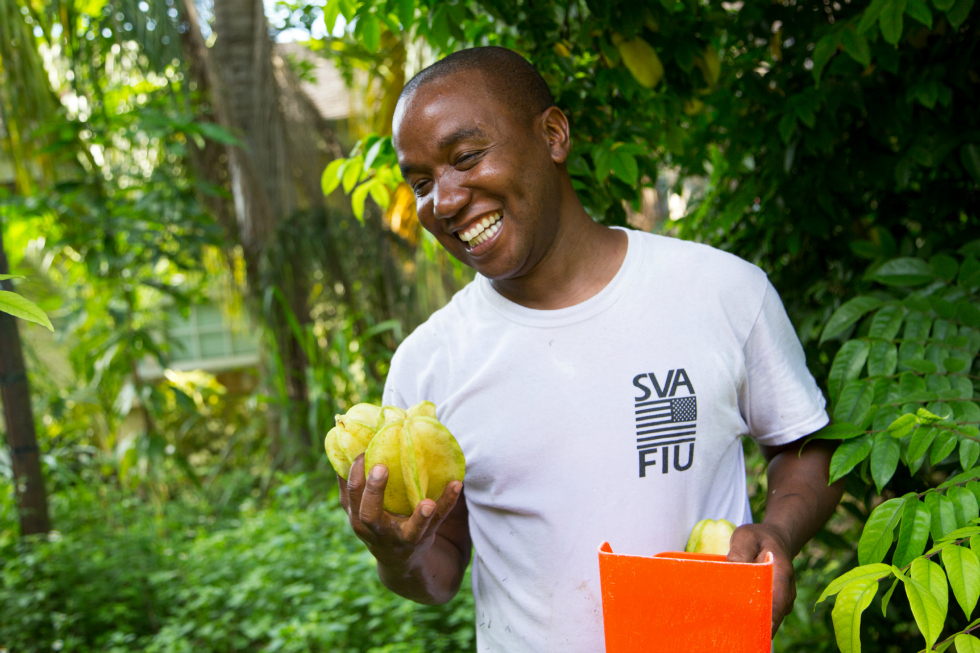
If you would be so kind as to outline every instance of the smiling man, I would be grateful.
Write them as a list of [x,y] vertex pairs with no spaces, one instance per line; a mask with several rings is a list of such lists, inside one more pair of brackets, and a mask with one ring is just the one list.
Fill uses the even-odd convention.
[[[831,448],[817,442],[800,451],[801,440],[827,423],[823,397],[807,369],[802,350],[775,290],[759,268],[710,247],[596,224],[575,195],[565,164],[571,140],[568,122],[535,69],[520,56],[503,48],[478,48],[455,53],[417,75],[403,90],[394,119],[394,144],[404,176],[416,194],[419,219],[453,256],[478,271],[478,278],[411,335],[394,354],[384,402],[404,407],[429,399],[466,454],[467,482],[450,484],[438,502],[423,500],[410,518],[390,515],[382,507],[387,471],[382,465],[366,471],[359,458],[340,490],[352,527],[377,559],[381,581],[396,593],[423,603],[447,602],[457,591],[472,555],[478,651],[593,652],[604,649],[597,555],[597,544],[607,539],[616,551],[637,555],[682,549],[696,521],[724,518],[741,525],[732,537],[730,560],[761,561],[770,550],[775,556],[773,631],[792,607],[795,592],[792,559],[832,513],[841,495],[841,485],[827,486]],[[769,461],[767,510],[761,524],[750,523],[741,435],[753,438]]]

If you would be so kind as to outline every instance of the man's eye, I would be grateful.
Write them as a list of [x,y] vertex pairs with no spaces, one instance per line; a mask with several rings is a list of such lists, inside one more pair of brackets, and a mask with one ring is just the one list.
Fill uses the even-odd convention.
[[420,181],[415,183],[412,188],[416,196],[420,196],[424,194],[425,190],[428,185],[428,180],[423,180],[425,181]]
[[483,152],[467,152],[460,155],[456,160],[455,165],[463,165],[472,164],[476,162]]

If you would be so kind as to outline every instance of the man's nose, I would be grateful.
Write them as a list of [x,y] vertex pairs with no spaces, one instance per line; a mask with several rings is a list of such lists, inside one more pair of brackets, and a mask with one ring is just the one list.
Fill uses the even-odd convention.
[[455,183],[448,179],[440,179],[436,185],[434,191],[434,204],[433,208],[435,217],[444,219],[453,217],[461,210],[465,207],[469,200],[470,195],[469,190]]

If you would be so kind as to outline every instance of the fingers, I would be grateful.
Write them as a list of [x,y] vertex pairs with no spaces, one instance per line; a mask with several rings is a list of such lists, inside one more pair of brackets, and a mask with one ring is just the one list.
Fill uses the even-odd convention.
[[795,575],[792,563],[788,564],[779,559],[774,566],[773,589],[772,632],[774,636],[783,619],[792,611],[796,596]]
[[360,508],[361,498],[365,485],[364,462],[364,456],[360,455],[355,460],[350,469],[346,484],[348,496],[347,512],[353,523],[354,519],[358,517]]
[[453,481],[447,485],[438,501],[434,501],[430,499],[425,499],[420,502],[411,516],[401,527],[402,537],[409,542],[416,543],[420,541],[429,533],[438,528],[452,510],[459,496],[462,486],[461,481]]
[[742,525],[733,532],[730,542],[730,550],[727,557],[727,561],[746,563],[764,561],[765,552],[762,547],[759,538],[755,537],[751,531]]
[[338,482],[340,503],[345,511],[350,517],[350,500],[347,481],[338,474],[337,477]]
[[372,467],[368,474],[360,500],[358,515],[363,524],[376,532],[383,524],[385,515],[384,506],[384,492],[388,477],[387,467],[379,464]]

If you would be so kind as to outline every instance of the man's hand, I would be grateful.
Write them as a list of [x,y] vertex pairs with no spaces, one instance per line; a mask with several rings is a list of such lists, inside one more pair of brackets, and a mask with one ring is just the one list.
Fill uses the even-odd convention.
[[363,454],[354,461],[347,481],[338,476],[341,504],[348,515],[352,529],[378,561],[379,576],[385,585],[400,595],[422,603],[435,604],[447,602],[457,591],[470,556],[470,542],[465,502],[460,500],[463,483],[455,481],[448,484],[439,500],[423,499],[408,518],[384,511],[383,502],[388,473],[384,465],[376,465],[365,478]]
[[829,466],[836,444],[825,440],[808,443],[803,449],[804,439],[779,447],[762,446],[761,450],[769,465],[767,472],[768,492],[763,523],[743,525],[733,532],[728,560],[735,562],[764,562],[766,552],[772,551],[774,558],[772,633],[776,632],[784,617],[791,612],[796,595],[793,560],[807,541],[819,531],[833,513],[843,493],[843,479],[829,486]]
[[732,535],[730,551],[727,558],[729,562],[764,563],[767,552],[773,552],[773,585],[772,632],[774,636],[784,617],[792,611],[796,596],[795,575],[792,560],[794,556],[780,534],[764,524],[748,524],[737,528]]

